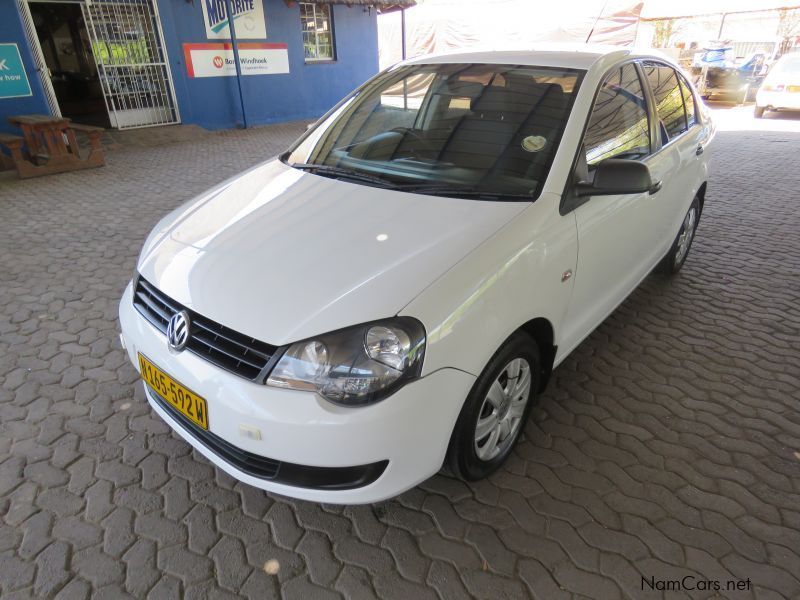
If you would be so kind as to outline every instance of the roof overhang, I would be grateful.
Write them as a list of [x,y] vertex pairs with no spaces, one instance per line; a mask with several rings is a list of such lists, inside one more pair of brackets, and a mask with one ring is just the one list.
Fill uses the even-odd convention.
[[[311,3],[320,4],[332,4],[352,6],[376,7],[382,13],[413,7],[417,4],[416,0],[303,0]],[[286,4],[290,6],[295,4],[296,0],[284,0]]]

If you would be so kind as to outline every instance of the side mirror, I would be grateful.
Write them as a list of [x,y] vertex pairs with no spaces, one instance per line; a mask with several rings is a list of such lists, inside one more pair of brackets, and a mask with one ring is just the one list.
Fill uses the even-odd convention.
[[619,159],[609,158],[598,163],[595,172],[593,183],[580,182],[575,185],[575,194],[580,197],[603,195],[618,195],[644,193],[655,194],[661,189],[662,185],[661,181],[653,182],[647,165],[639,161],[627,159]]

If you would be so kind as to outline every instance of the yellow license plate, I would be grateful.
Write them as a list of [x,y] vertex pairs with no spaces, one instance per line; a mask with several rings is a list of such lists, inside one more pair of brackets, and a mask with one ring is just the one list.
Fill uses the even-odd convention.
[[800,86],[792,85],[791,85],[787,87],[787,90],[790,92],[800,92]]
[[208,429],[208,413],[206,401],[159,369],[139,352],[138,356],[141,375],[145,382],[149,385],[163,398],[177,410],[184,415],[194,423],[206,430]]

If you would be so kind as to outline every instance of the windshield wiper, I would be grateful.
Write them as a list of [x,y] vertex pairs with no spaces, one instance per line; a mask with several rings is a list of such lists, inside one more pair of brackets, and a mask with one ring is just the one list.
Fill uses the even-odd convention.
[[378,176],[351,169],[330,165],[306,163],[293,163],[291,167],[326,176],[359,181],[387,189],[422,194],[498,200],[520,200],[533,201],[532,194],[495,191],[470,187],[463,187],[443,185],[433,185],[427,182],[411,183],[400,183]]
[[294,163],[289,166],[302,170],[305,170],[317,174],[356,180],[386,188],[395,188],[397,184],[384,178],[354,170],[335,166],[306,163]]
[[446,186],[438,186],[415,184],[408,185],[399,185],[394,188],[400,191],[404,191],[412,193],[470,198],[477,198],[499,200],[522,200],[531,201],[534,199],[531,193],[524,193],[506,192],[468,187]]

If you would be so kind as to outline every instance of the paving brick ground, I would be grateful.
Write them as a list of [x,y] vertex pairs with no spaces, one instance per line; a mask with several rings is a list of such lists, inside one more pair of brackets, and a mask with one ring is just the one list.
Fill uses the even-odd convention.
[[285,147],[302,127],[294,125],[212,135],[186,143],[148,148],[130,145],[111,153],[107,168],[22,182],[0,178],[0,593],[3,598],[234,598],[543,598],[679,598],[685,594],[642,590],[642,578],[750,579],[754,587],[746,592],[693,592],[693,597],[800,598],[800,250],[800,132],[783,130],[719,133],[714,177],[693,252],[680,276],[669,282],[652,275],[558,370],[508,466],[487,481],[471,485],[440,475],[394,500],[369,507],[322,506],[269,495],[232,480],[189,449],[147,408],[136,375],[117,343],[116,306],[145,235],[158,217],[191,195]]

